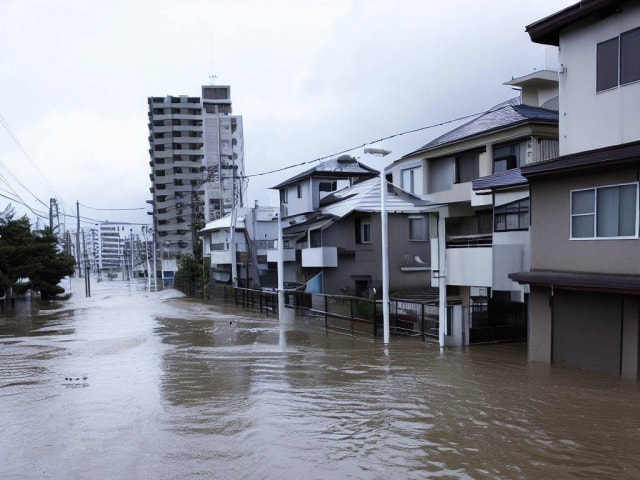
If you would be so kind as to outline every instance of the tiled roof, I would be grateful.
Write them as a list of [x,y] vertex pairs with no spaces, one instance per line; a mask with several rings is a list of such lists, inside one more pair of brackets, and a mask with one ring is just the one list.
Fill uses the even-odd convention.
[[472,182],[472,187],[474,191],[483,190],[493,190],[514,187],[524,185],[528,183],[525,177],[521,173],[521,168],[515,168],[506,171],[500,172],[484,177],[477,179]]
[[417,150],[401,158],[406,158],[425,153],[448,144],[452,144],[470,138],[523,123],[529,122],[558,123],[558,111],[521,104],[514,104],[515,98],[491,109],[472,120],[456,128],[433,140]]
[[334,159],[324,161],[316,166],[290,178],[271,188],[278,189],[296,182],[301,179],[313,176],[340,177],[367,176],[377,175],[379,172],[359,162],[354,158],[347,155],[343,155]]

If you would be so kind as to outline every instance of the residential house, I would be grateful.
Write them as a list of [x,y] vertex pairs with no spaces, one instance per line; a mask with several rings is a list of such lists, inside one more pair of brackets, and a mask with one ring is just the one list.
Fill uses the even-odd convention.
[[238,207],[232,213],[221,218],[210,222],[199,232],[203,243],[203,255],[210,257],[210,276],[213,281],[249,288],[275,288],[277,284],[277,271],[274,264],[268,265],[267,252],[269,248],[273,248],[278,235],[278,207],[265,207],[256,205],[254,208]]
[[[281,192],[281,204],[285,211],[283,235],[285,244],[285,282],[307,285],[307,289],[322,293],[366,297],[380,297],[382,291],[381,264],[380,181],[378,172],[358,162],[353,157],[343,156],[325,162],[276,186]],[[429,230],[428,219],[422,212],[423,203],[418,197],[388,186],[387,204],[389,241],[389,285],[391,291],[425,289],[429,284]],[[271,259],[275,260],[275,250]]]
[[521,173],[527,179],[531,193],[531,269],[509,275],[513,279],[531,287],[530,308],[529,360],[566,365],[637,379],[640,366],[640,245],[638,212],[640,167],[640,11],[640,2],[592,0],[580,2],[528,26],[527,30],[533,42],[558,46],[561,66],[559,90],[560,121],[559,126],[560,156],[547,162],[523,167]]
[[[489,319],[487,311],[492,303],[525,302],[527,290],[508,278],[507,273],[519,271],[528,263],[528,190],[525,182],[517,186],[510,183],[509,192],[502,195],[483,195],[486,185],[479,192],[474,191],[474,181],[490,176],[495,180],[518,177],[519,167],[557,156],[557,111],[540,106],[554,107],[557,100],[557,73],[540,71],[507,83],[521,89],[521,96],[498,105],[468,122],[433,140],[419,149],[394,162],[392,169],[393,183],[419,196],[431,205],[428,210],[432,217],[431,242],[432,285],[441,288],[440,303],[452,306],[454,318],[445,343],[457,345],[498,339],[495,327],[489,339],[484,332],[468,330]],[[536,104],[523,104],[523,99]]]

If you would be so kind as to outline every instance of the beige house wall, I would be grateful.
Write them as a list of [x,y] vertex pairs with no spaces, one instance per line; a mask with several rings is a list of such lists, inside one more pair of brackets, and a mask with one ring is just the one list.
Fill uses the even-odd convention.
[[637,181],[637,169],[628,169],[614,172],[601,172],[590,175],[547,179],[542,183],[531,181],[531,270],[546,270],[592,272],[619,274],[637,274],[640,256],[640,239],[602,239],[570,240],[570,190],[604,186]]

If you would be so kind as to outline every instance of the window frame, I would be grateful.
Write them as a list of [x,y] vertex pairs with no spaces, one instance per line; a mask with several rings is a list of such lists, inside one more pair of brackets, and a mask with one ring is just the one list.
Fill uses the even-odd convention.
[[[639,210],[640,206],[640,182],[630,182],[575,189],[570,190],[570,194],[569,215],[570,213],[569,236],[569,240],[611,240],[638,239],[640,232],[640,214]],[[634,234],[630,235],[606,236],[598,236],[598,191],[606,189],[623,187],[623,186],[635,185],[635,223]],[[574,193],[579,192],[586,192],[589,191],[594,191],[594,203],[592,212],[574,214]],[[580,216],[593,216],[593,236],[574,236],[573,219]]]
[[[528,197],[498,206],[494,206],[493,213],[493,231],[497,232],[528,231],[530,227],[530,198]],[[509,215],[517,217],[517,228],[510,228],[507,219]],[[498,217],[504,217],[504,228],[498,228]],[[526,225],[523,225],[522,219],[524,214],[526,214]],[[517,206],[513,211],[508,209],[513,206]]]
[[[412,242],[426,242],[429,240],[428,229],[428,224],[427,217],[423,215],[410,215],[408,218],[408,222],[409,229],[408,236],[408,240]],[[413,238],[412,235],[413,230],[411,224],[412,226],[412,221],[417,221],[415,220],[419,220],[422,222],[420,238]]]
[[[640,26],[623,32],[611,38],[596,43],[596,93],[604,92],[640,81],[640,41]],[[604,75],[613,76],[615,74],[615,83],[612,78],[605,82]],[[626,39],[634,37],[635,42],[625,42]],[[631,61],[631,73],[627,70]],[[611,43],[611,47],[607,46]]]
[[[423,165],[414,165],[400,169],[400,186],[403,190],[412,194],[420,196],[424,194],[423,177],[422,171]],[[407,176],[406,181],[405,180],[405,175]]]
[[[493,145],[492,148],[491,161],[492,173],[499,173],[523,166],[526,162],[527,143],[531,140],[528,138],[520,138],[522,139],[505,143]],[[509,153],[496,157],[496,151],[508,147],[510,149]],[[506,168],[502,170],[496,170],[496,162],[506,162]],[[525,152],[522,156],[523,143]],[[512,163],[510,167],[510,162]]]
[[372,244],[372,225],[370,221],[364,221],[360,223],[360,244]]
[[366,244],[372,244],[372,223],[370,217],[364,217],[362,218],[356,218],[355,223],[355,245]]

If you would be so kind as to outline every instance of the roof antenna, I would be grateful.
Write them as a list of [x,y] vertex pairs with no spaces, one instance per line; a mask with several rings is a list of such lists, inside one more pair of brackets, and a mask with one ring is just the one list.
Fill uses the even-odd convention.
[[216,74],[215,76],[213,65],[213,32],[211,32],[210,35],[210,48],[211,66],[211,70],[209,71],[213,72],[209,75],[209,79],[210,85],[214,85],[215,84],[215,80],[218,78]]

